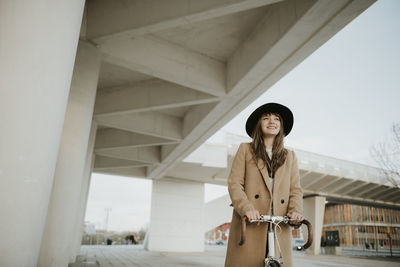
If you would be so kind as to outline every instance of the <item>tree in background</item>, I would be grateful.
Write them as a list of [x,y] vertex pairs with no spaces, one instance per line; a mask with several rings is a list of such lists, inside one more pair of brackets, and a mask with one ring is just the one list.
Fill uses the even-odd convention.
[[147,230],[147,227],[143,227],[137,232],[136,232],[138,240],[140,241],[138,242],[142,242],[144,241]]
[[373,159],[378,163],[385,178],[394,186],[400,188],[400,123],[393,123],[391,130],[391,136],[389,140],[385,142],[381,142],[371,147],[370,153]]

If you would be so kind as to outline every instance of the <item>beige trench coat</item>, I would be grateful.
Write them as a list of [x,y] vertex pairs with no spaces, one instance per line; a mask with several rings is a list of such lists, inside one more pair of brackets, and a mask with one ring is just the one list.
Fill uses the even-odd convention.
[[[225,265],[227,267],[260,267],[264,265],[267,236],[267,228],[268,224],[264,223],[258,226],[255,224],[247,224],[246,241],[244,245],[239,246],[241,227],[241,222],[240,218],[248,211],[255,209],[262,214],[269,214],[271,203],[271,184],[267,170],[261,158],[257,163],[252,159],[250,143],[241,143],[234,158],[230,174],[228,178],[228,189],[232,203],[234,208],[230,230]],[[303,191],[300,185],[300,181],[297,158],[295,154],[292,150],[288,150],[288,154],[283,165],[276,170],[274,181],[273,210],[273,214],[281,216],[285,215],[289,212],[297,212],[303,215]],[[281,223],[281,232],[277,234],[282,254],[283,267],[292,267],[291,227]],[[279,258],[279,249],[275,241],[275,254]]]

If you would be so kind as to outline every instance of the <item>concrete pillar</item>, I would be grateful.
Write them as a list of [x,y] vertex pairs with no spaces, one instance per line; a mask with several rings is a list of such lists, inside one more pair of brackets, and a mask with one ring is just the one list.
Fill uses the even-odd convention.
[[36,266],[44,227],[63,124],[70,86],[84,4],[84,0],[66,0],[54,1],[40,0],[32,1],[14,0],[12,1],[0,1],[0,128],[0,140],[0,266],[26,267]]
[[91,128],[88,147],[86,157],[83,175],[80,195],[79,202],[79,208],[75,225],[73,232],[75,236],[74,239],[74,246],[71,252],[70,262],[75,262],[76,258],[80,251],[81,242],[83,234],[84,220],[87,205],[88,195],[90,184],[91,176],[94,164],[94,148],[97,129],[97,123],[93,120]]
[[70,260],[71,252],[75,244],[74,235],[75,225],[79,208],[82,181],[89,139],[91,125],[99,72],[101,55],[96,48],[91,45],[84,42],[80,42],[78,48],[68,104],[64,124],[61,141],[54,178],[54,181],[47,216],[45,229],[41,246],[38,264],[39,267],[48,267],[55,266],[60,267],[67,266]]
[[[316,255],[320,255],[320,245],[323,223],[326,197],[316,196],[315,197],[311,197],[303,199],[303,205],[304,215],[311,223],[313,227],[313,235],[314,239],[313,243],[311,247],[307,249],[307,254]],[[304,227],[303,229],[305,234],[306,229]]]
[[192,182],[169,178],[163,178],[159,180],[153,180],[152,189],[152,196],[150,224],[146,249],[153,251],[195,252],[200,252],[204,251],[204,228],[203,224],[204,212],[204,183]]

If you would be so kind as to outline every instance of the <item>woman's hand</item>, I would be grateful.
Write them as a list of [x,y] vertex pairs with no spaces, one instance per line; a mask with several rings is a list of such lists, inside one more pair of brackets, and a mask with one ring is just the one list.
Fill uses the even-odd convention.
[[301,225],[301,223],[299,223],[305,219],[304,216],[303,217],[300,213],[294,212],[292,212],[287,214],[288,217],[293,220],[297,220],[297,222],[290,222],[291,225],[294,226],[294,229],[298,229]]
[[252,211],[247,211],[245,214],[245,215],[248,219],[249,221],[252,220],[259,220],[260,218],[260,214],[258,210],[250,210]]
[[290,219],[299,221],[303,221],[305,219],[304,216],[299,213],[295,212],[290,212],[292,213],[288,213],[287,215]]

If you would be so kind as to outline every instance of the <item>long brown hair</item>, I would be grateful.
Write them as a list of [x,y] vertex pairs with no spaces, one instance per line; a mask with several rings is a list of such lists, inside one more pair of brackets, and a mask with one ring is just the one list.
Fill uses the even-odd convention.
[[[252,149],[253,158],[257,164],[258,159],[262,159],[264,163],[264,167],[267,166],[270,175],[275,172],[278,168],[284,164],[288,151],[284,147],[284,133],[283,122],[282,117],[278,114],[269,112],[262,115],[259,119],[254,129],[252,137],[252,141],[250,145]],[[269,159],[267,154],[266,149],[264,142],[263,134],[261,126],[261,122],[263,115],[268,115],[271,114],[278,116],[280,120],[280,128],[279,133],[275,136],[272,149],[272,159]],[[270,171],[269,165],[273,168]]]

